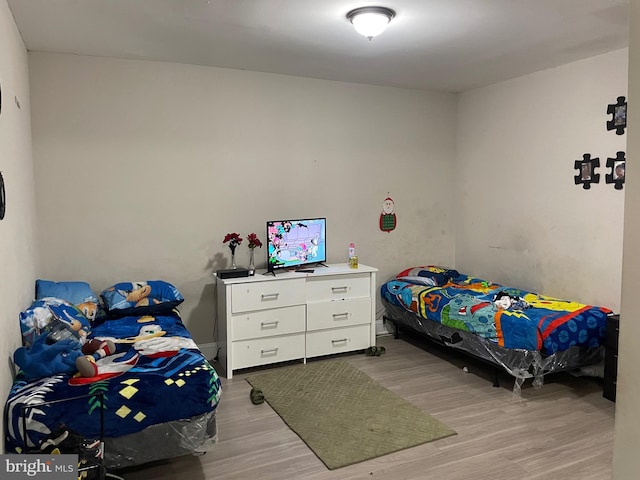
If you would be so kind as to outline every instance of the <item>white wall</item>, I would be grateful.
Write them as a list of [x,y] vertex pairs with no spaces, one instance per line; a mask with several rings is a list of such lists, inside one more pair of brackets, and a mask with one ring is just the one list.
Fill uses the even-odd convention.
[[640,242],[640,219],[637,208],[640,204],[640,140],[639,134],[640,105],[640,3],[630,1],[629,81],[628,148],[629,168],[626,183],[624,234],[622,303],[620,320],[618,370],[617,384],[613,471],[615,480],[636,480],[640,471],[640,457],[637,452],[640,441],[640,378],[638,374],[638,366],[640,362],[640,351],[637,346],[640,339],[640,320],[638,316],[637,300],[640,289],[640,258],[638,246]]
[[[0,113],[0,170],[4,176],[7,202],[6,215],[0,222],[0,329],[0,355],[3,367],[0,376],[0,398],[7,399],[11,385],[12,377],[9,362],[15,350],[21,343],[18,314],[33,301],[37,259],[35,225],[35,203],[30,125],[29,85],[27,63],[27,53],[5,0],[0,0],[0,84],[2,92],[2,109]],[[4,438],[3,425],[0,425],[0,436]],[[21,104],[18,109],[15,99]]]
[[[207,67],[30,52],[34,150],[42,275],[53,280],[88,280],[96,291],[120,281],[163,278],[175,284],[184,293],[183,317],[198,343],[212,342],[214,306],[212,271],[229,266],[229,248],[221,242],[226,232],[255,233],[264,241],[265,221],[272,219],[327,216],[328,262],[346,262],[348,244],[354,241],[361,263],[380,268],[379,283],[406,267],[427,262],[452,264],[454,254],[452,212],[448,197],[454,167],[456,96]],[[379,231],[379,217],[387,194],[395,200],[398,228],[389,234]],[[237,264],[249,263],[246,243],[237,250]],[[266,265],[265,249],[257,251],[258,268]]]
[[[615,190],[613,184],[605,184],[606,159],[626,150],[627,134],[620,136],[606,129],[608,104],[616,103],[617,96],[627,96],[627,50],[624,49],[461,94],[459,99],[458,150],[455,181],[456,265],[458,270],[505,284],[541,293],[607,307],[619,312],[621,288],[623,213],[625,190]],[[600,182],[587,190],[574,183],[574,160],[582,160],[584,153],[600,158]]]

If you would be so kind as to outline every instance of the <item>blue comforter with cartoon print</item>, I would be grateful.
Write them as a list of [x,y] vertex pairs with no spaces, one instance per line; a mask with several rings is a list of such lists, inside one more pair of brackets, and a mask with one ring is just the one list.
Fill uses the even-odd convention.
[[555,298],[501,285],[461,274],[454,270],[431,266],[424,266],[405,270],[380,288],[383,300],[412,312],[422,318],[440,323],[447,326],[476,334],[505,348],[535,350],[550,354],[576,346],[597,347],[603,344],[606,332],[606,318],[612,311],[604,307],[587,305]]
[[216,372],[198,348],[175,309],[172,314],[126,317],[106,321],[92,328],[89,337],[114,341],[116,352],[96,361],[98,374],[90,378],[67,374],[58,374],[31,381],[17,376],[5,406],[6,425],[5,446],[6,452],[18,452],[40,444],[42,440],[62,425],[89,438],[116,437],[137,432],[155,424],[198,416],[216,409],[220,396],[221,383]]

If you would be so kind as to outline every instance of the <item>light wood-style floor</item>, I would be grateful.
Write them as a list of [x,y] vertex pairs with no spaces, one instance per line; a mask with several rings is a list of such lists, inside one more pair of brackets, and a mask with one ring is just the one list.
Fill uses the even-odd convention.
[[379,357],[368,357],[362,354],[346,355],[342,357],[383,385],[457,431],[457,435],[337,470],[330,471],[283,422],[267,403],[255,407],[249,400],[250,387],[241,371],[231,380],[223,379],[223,391],[218,411],[219,444],[201,457],[188,456],[130,469],[113,472],[126,480],[215,479],[303,479],[307,480],[350,479],[526,480],[557,478],[581,480],[609,480],[612,476],[614,417],[615,404],[602,397],[602,383],[599,379],[561,374],[546,377],[542,389],[534,389],[529,381],[524,384],[520,398],[513,395],[513,378],[506,375],[500,378],[502,387],[493,388],[488,367],[430,344],[424,344],[407,337],[397,340],[390,337],[380,337],[377,344],[386,346],[386,353]]

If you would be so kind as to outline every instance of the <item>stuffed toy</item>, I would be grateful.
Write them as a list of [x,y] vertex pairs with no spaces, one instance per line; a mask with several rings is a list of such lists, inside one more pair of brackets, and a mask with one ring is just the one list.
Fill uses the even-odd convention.
[[63,326],[59,326],[47,334],[37,335],[30,347],[20,347],[14,353],[14,361],[23,372],[27,380],[33,380],[56,374],[66,373],[71,374],[78,372],[81,376],[90,377],[97,375],[98,371],[96,360],[115,353],[115,344],[109,340],[103,341],[96,339],[80,341],[70,332],[63,334],[64,330]]
[[81,348],[82,355],[77,357],[75,364],[79,374],[84,377],[92,377],[97,375],[99,371],[99,368],[95,361],[115,353],[116,349],[115,344],[110,340],[91,339],[86,341]]
[[47,344],[47,335],[41,335],[36,337],[30,347],[20,347],[14,353],[14,361],[20,368],[24,374],[27,380],[33,380],[59,373],[72,373],[77,370],[75,363],[77,358],[81,355],[81,347],[77,341],[72,339],[63,339],[52,344]]

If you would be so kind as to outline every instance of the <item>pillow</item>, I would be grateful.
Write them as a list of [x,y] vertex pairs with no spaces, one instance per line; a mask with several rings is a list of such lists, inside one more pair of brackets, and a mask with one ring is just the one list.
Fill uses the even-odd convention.
[[154,281],[143,281],[119,283],[104,290],[100,295],[104,303],[109,318],[120,318],[126,316],[157,315],[167,313],[184,301],[183,297],[176,287],[166,281],[156,280]]
[[58,298],[77,306],[80,311],[92,322],[95,318],[98,306],[98,299],[87,282],[80,281],[60,282],[38,279],[36,282],[36,300],[52,297]]
[[87,302],[92,302],[97,303],[98,299],[88,283],[80,281],[66,282],[57,282],[39,279],[36,282],[36,301],[48,297],[53,297],[62,299],[72,304],[77,305]]
[[399,273],[396,277],[399,280],[404,280],[410,283],[414,283],[431,286],[444,286],[450,279],[458,277],[459,273],[455,270],[449,269],[444,267],[432,266],[420,266],[407,269]]
[[400,276],[396,279],[406,282],[411,283],[418,285],[433,286],[439,286],[436,279],[432,276]]
[[30,307],[19,314],[21,331],[23,338],[23,344],[29,348],[37,336],[45,334],[51,336],[51,343],[64,338],[73,338],[81,342],[88,335],[90,328],[90,322],[76,306],[59,298],[47,297],[34,301]]

